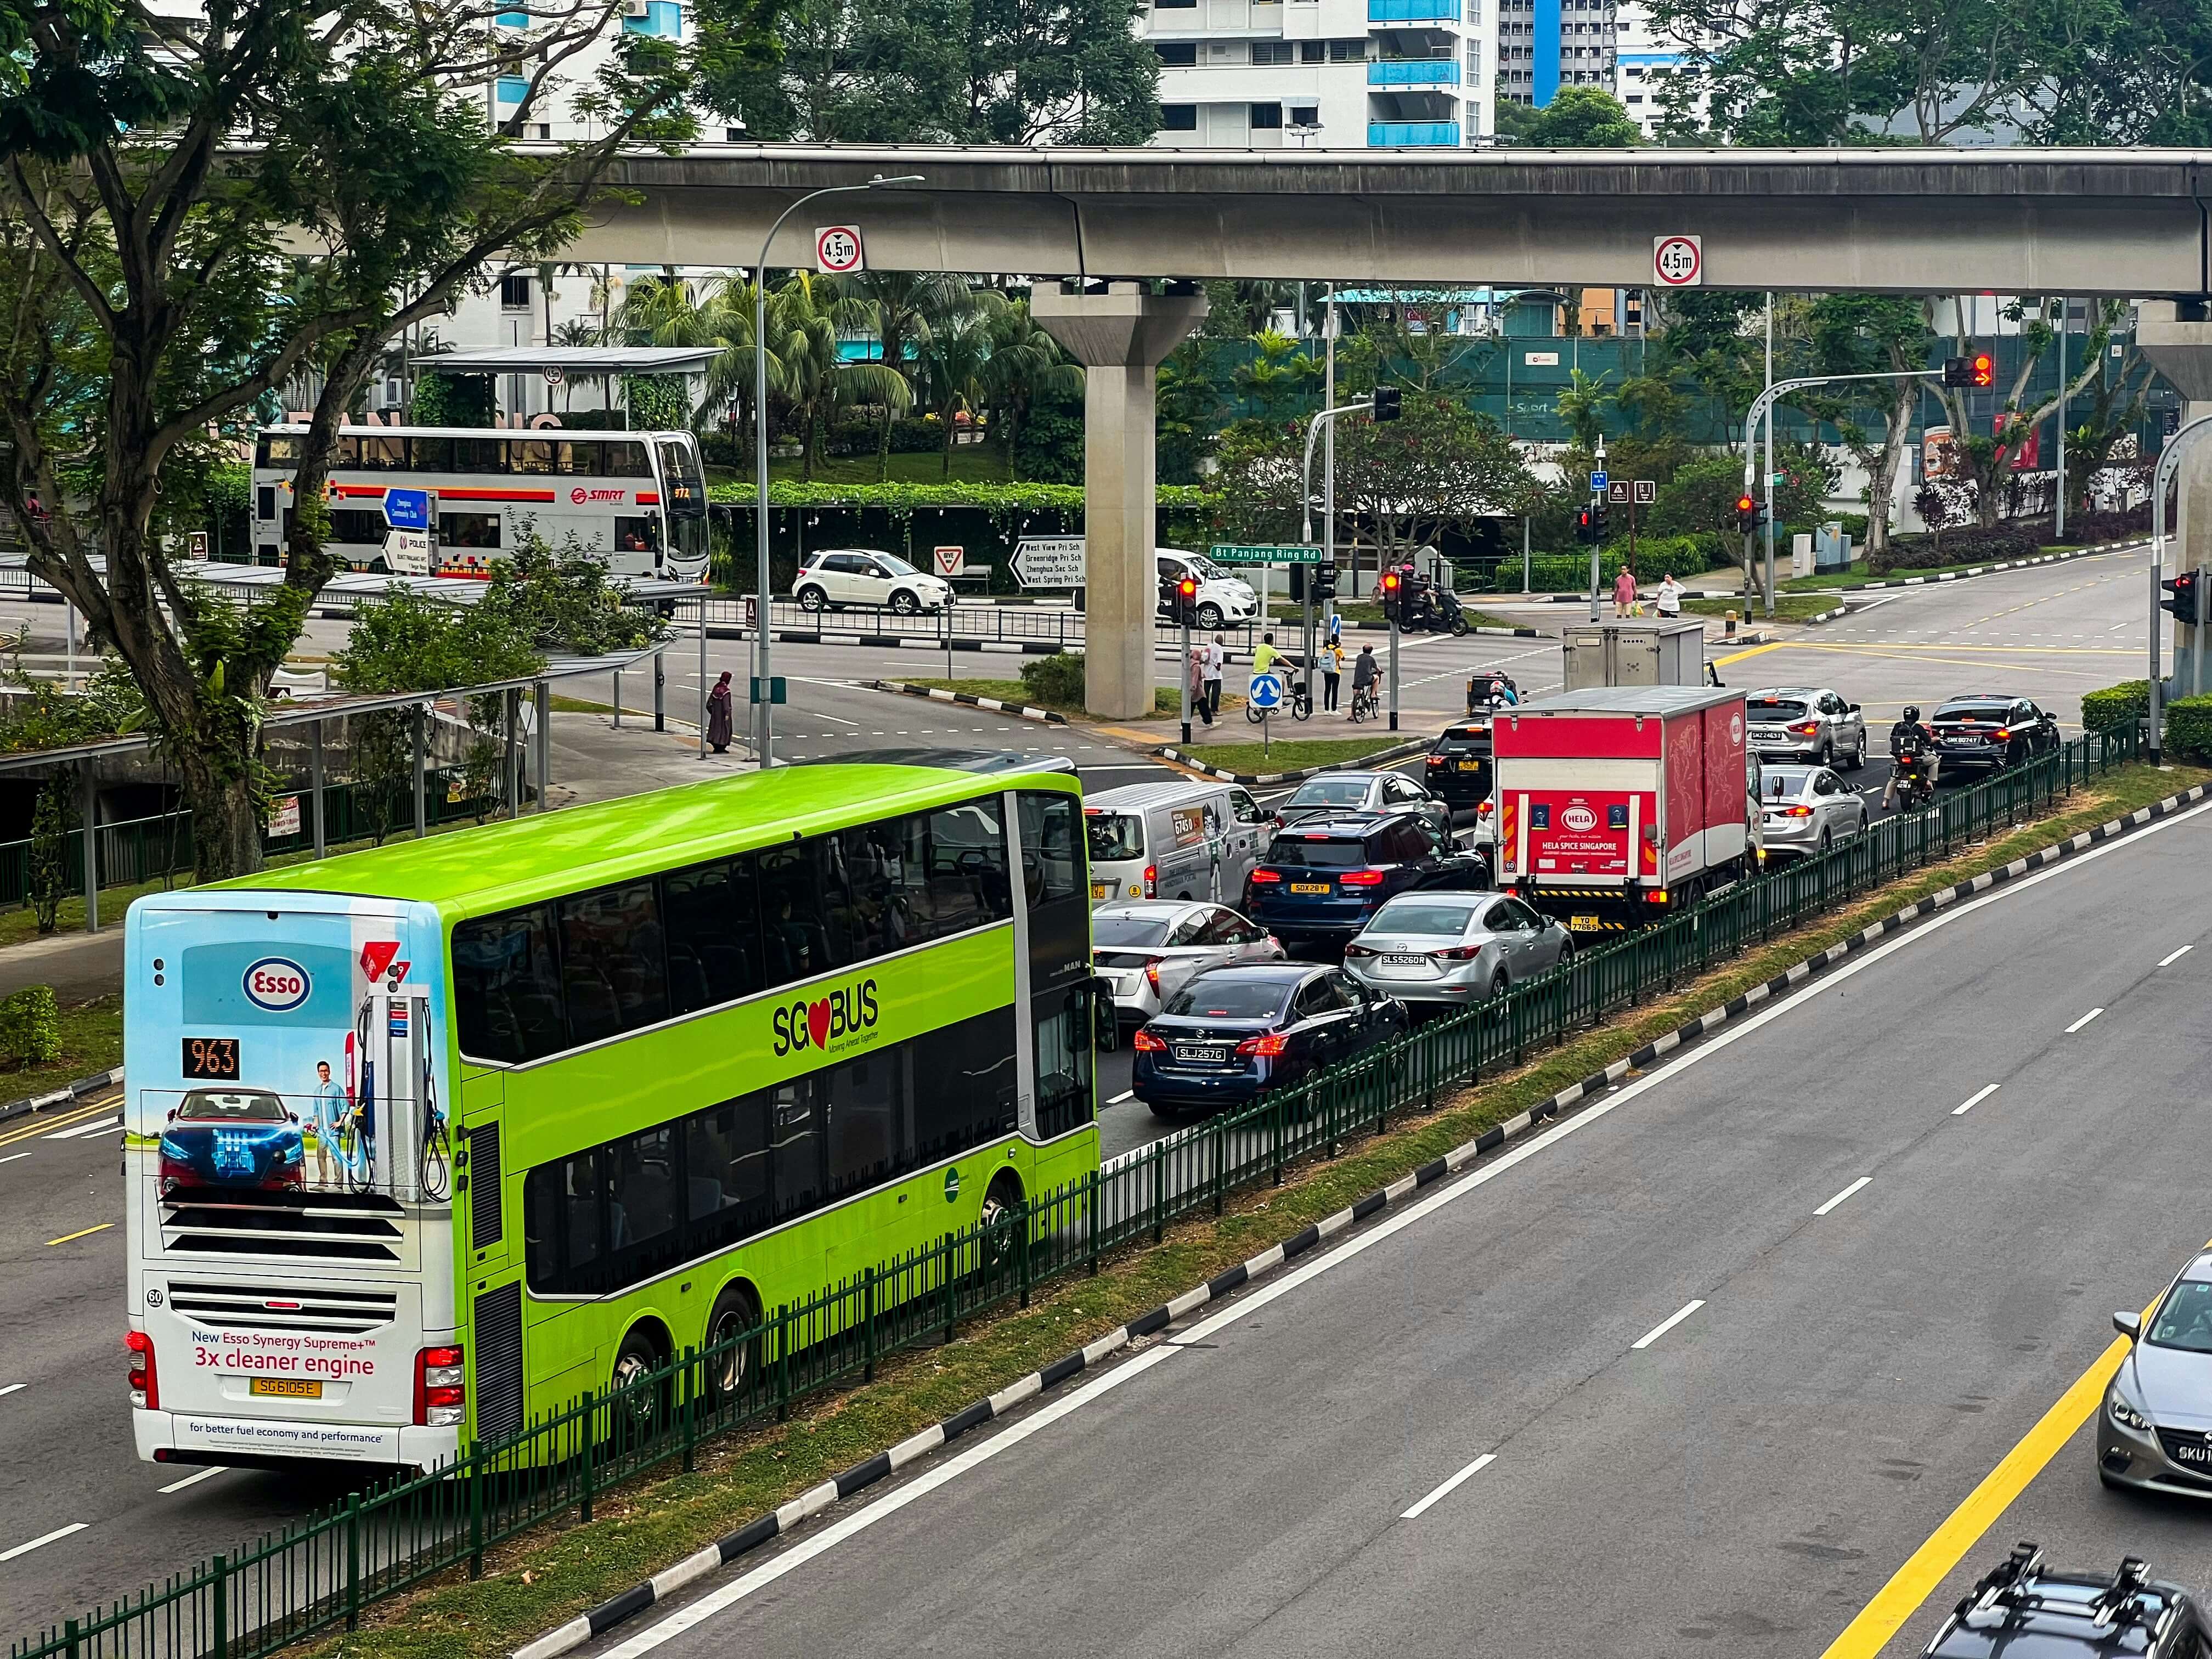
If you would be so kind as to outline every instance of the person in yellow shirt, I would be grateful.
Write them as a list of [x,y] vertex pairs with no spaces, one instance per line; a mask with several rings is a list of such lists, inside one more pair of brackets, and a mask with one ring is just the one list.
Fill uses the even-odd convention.
[[1255,675],[1269,672],[1276,662],[1285,659],[1285,654],[1275,647],[1273,635],[1271,632],[1263,635],[1262,642],[1255,649],[1252,671]]
[[1320,665],[1324,682],[1324,711],[1336,711],[1339,706],[1340,677],[1345,663],[1345,653],[1340,639],[1331,638],[1322,647]]

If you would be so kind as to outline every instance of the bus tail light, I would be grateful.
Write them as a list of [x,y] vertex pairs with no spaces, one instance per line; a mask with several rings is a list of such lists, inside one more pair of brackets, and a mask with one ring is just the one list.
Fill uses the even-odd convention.
[[158,1376],[152,1338],[144,1331],[131,1331],[126,1334],[125,1345],[131,1357],[129,1382],[133,1408],[159,1409]]
[[465,1401],[462,1346],[455,1345],[428,1347],[419,1350],[416,1357],[414,1421],[420,1426],[457,1426],[461,1424]]
[[1157,866],[1148,865],[1144,870],[1142,878],[1143,896],[1147,898],[1157,897]]

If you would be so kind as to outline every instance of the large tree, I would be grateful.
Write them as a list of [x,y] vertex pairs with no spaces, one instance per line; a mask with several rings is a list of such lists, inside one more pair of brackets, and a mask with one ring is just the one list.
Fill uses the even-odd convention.
[[[1836,428],[1844,445],[1868,474],[1866,550],[1870,559],[1887,552],[1893,501],[1911,425],[1927,382],[1902,378],[1854,390],[1809,391],[1795,395],[1796,405]],[[1842,294],[1820,296],[1812,307],[1813,372],[1833,374],[1889,374],[1903,376],[1926,368],[1934,339],[1924,301],[1909,297]],[[1860,416],[1871,407],[1877,422],[1870,428]]]
[[[10,447],[0,495],[29,544],[31,568],[83,611],[94,637],[126,663],[192,810],[202,874],[217,878],[258,867],[264,787],[258,753],[259,690],[284,656],[334,562],[324,550],[324,486],[340,423],[369,371],[403,328],[442,315],[499,260],[537,264],[566,240],[614,152],[641,140],[680,137],[693,51],[707,46],[729,60],[767,52],[765,0],[702,0],[691,46],[623,33],[619,0],[576,0],[511,30],[466,0],[210,1],[191,15],[137,0],[0,0],[0,288],[8,319],[0,343],[0,414]],[[246,613],[179,580],[158,532],[162,487],[251,428],[258,399],[286,387],[305,388],[313,414],[295,477],[283,582]],[[600,134],[591,142],[522,151],[486,120],[493,80],[520,92],[507,118],[527,124],[563,98]]]
[[[2009,486],[2036,433],[2062,399],[2060,386],[2031,392],[2037,368],[2057,337],[2041,301],[2015,301],[2008,309],[2008,320],[2018,323],[2021,349],[2011,386],[2002,392],[1989,431],[1975,432],[1970,420],[1974,400],[1968,388],[1943,386],[1938,391],[1947,413],[1951,437],[1948,465],[1954,480],[1969,495],[1977,520],[1984,527],[1993,527],[2014,507]],[[2071,378],[2063,393],[2069,401],[2098,379],[2112,332],[2126,314],[2126,301],[2110,300],[2094,305],[2087,332],[2079,337],[2080,351],[2068,365]],[[1970,356],[1975,343],[1963,330],[1954,335],[1957,355]],[[1954,309],[1961,320],[1970,313],[1968,299],[1961,295]]]

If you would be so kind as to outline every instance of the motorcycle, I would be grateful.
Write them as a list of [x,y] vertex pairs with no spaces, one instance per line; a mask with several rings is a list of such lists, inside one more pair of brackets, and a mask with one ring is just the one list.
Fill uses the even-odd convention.
[[1893,764],[1898,789],[1896,796],[1900,810],[1908,812],[1924,811],[1933,803],[1935,796],[1934,786],[1928,777],[1926,766],[1922,757],[1914,754],[1898,757]]
[[1491,714],[1502,708],[1512,706],[1518,701],[1518,687],[1510,677],[1501,672],[1480,672],[1469,678],[1467,688],[1467,712],[1471,718]]
[[1455,595],[1440,587],[1425,584],[1409,591],[1407,606],[1400,624],[1403,632],[1434,632],[1464,637],[1471,629],[1464,611]]

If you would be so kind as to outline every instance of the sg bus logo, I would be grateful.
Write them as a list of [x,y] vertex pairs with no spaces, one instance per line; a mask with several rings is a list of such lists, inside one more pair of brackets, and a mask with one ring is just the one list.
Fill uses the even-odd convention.
[[813,1001],[800,1000],[776,1008],[773,1018],[774,1053],[781,1058],[796,1049],[823,1049],[840,1037],[873,1028],[878,1020],[877,983],[872,977],[851,987],[840,988]]
[[307,970],[295,962],[277,956],[258,959],[246,968],[241,981],[246,998],[258,1007],[274,1013],[295,1010],[309,998],[312,982]]

